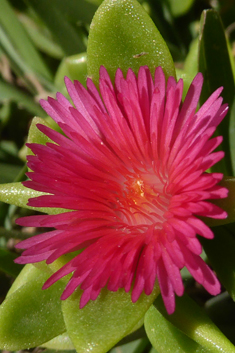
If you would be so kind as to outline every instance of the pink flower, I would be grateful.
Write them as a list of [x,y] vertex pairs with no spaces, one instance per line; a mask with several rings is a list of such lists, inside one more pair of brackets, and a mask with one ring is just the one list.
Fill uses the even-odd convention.
[[43,288],[47,288],[66,274],[73,273],[60,299],[67,299],[79,285],[83,292],[80,303],[81,309],[90,299],[95,300],[104,286],[113,292],[123,287],[126,292],[132,291],[132,301],[136,302],[143,291],[149,296],[157,279],[168,314],[175,310],[175,293],[180,297],[184,291],[180,270],[185,266],[198,283],[203,285],[208,292],[216,296],[220,291],[220,285],[215,275],[199,256],[203,250],[196,234],[209,239],[213,239],[213,233],[198,216],[221,219],[227,217],[226,212],[206,200],[227,197],[227,189],[217,185],[224,175],[205,172],[225,155],[222,151],[213,152],[222,141],[222,137],[211,138],[217,126],[227,113],[228,105],[222,105],[221,88],[217,89],[196,113],[203,80],[200,72],[194,79],[183,104],[181,103],[183,86],[183,81],[170,77],[165,88],[165,77],[161,67],[156,68],[154,82],[147,67],[140,68],[137,78],[130,68],[125,79],[120,69],[117,69],[114,87],[105,68],[100,68],[100,96],[91,79],[87,79],[87,90],[77,81],[73,83],[66,77],[65,82],[74,106],[61,94],[57,93],[57,101],[51,98],[41,102],[42,107],[60,126],[65,136],[45,126],[39,124],[37,128],[53,141],[46,145],[28,144],[34,154],[28,156],[28,167],[33,171],[26,173],[30,180],[23,182],[25,186],[48,194],[29,200],[28,205],[38,207],[53,207],[71,210],[57,215],[40,215],[21,218],[17,222],[22,226],[51,227],[55,229],[21,242],[16,247],[26,249],[16,262],[23,264],[44,261],[50,264],[62,255],[84,249],[47,280]]

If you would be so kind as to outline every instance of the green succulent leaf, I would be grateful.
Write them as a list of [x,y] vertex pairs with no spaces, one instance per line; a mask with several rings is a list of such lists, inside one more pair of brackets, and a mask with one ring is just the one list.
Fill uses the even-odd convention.
[[42,286],[47,279],[48,275],[35,268],[34,270],[31,268],[34,273],[31,272],[31,279],[27,281],[9,295],[0,307],[0,345],[1,349],[13,350],[17,350],[34,347],[40,345],[66,331],[61,310],[61,303],[60,296],[64,288],[64,282],[60,281],[56,283],[48,289],[42,292]]
[[[172,315],[168,315],[165,308],[161,297],[157,298],[157,299],[154,303],[155,308],[159,311],[164,318],[168,321],[178,330],[189,338],[194,341],[205,350],[200,350],[197,352],[224,353],[234,353],[235,349],[234,345],[229,341],[207,315],[204,310],[197,305],[192,299],[186,295],[182,297],[176,297],[176,310]],[[149,316],[152,322],[152,316],[154,311],[152,308],[153,312],[151,311]],[[180,342],[182,338],[182,335],[179,335]],[[171,324],[167,327],[171,330]],[[199,349],[197,345],[195,345],[195,348]],[[191,345],[191,353],[193,347]],[[186,340],[185,342],[191,342]],[[172,335],[174,331],[173,329]]]
[[[36,143],[44,145],[46,145],[47,142],[52,142],[50,139],[37,128],[37,124],[41,124],[46,126],[49,127],[50,125],[43,119],[39,117],[34,117],[31,123],[29,130],[27,141],[29,143]],[[28,147],[27,150],[27,154],[32,154],[32,152]]]
[[121,68],[125,75],[129,67],[136,73],[141,65],[148,65],[152,74],[157,66],[162,66],[166,76],[175,76],[175,71],[173,62],[168,47],[153,22],[140,4],[135,0],[105,0],[98,9],[91,24],[89,36],[87,52],[88,70],[88,75],[97,85],[99,78],[99,69],[101,65],[105,66],[113,81],[117,68]]
[[[42,269],[37,266],[35,266],[32,264],[28,264],[24,266],[19,274],[14,281],[12,285],[7,294],[7,298],[9,296],[17,290],[28,282],[32,280],[38,276],[40,276],[42,272],[47,272],[48,276],[50,274],[51,276],[52,272],[47,266],[47,271],[42,271]],[[46,267],[45,265],[44,270]]]
[[130,294],[121,289],[116,292],[112,292],[104,289],[95,301],[91,301],[83,308],[79,311],[79,302],[82,292],[78,290],[61,304],[67,331],[78,353],[86,352],[105,353],[124,337],[131,332],[141,319],[159,293],[159,288],[157,285],[150,296],[142,295],[136,303],[132,303]]
[[[29,130],[28,134],[27,143],[35,143],[39,144],[46,145],[47,142],[53,142],[53,141],[40,131],[37,126],[39,124],[44,125],[60,132],[62,131],[52,118],[48,116],[44,119],[43,119],[39,117],[34,117],[32,120]],[[27,148],[27,154],[32,154],[32,153],[31,149]]]
[[[229,104],[230,108],[232,107],[234,96],[234,84],[233,73],[231,65],[227,42],[222,22],[218,13],[214,10],[206,10],[202,12],[199,40],[199,71],[204,75],[204,83],[201,96],[201,103],[205,102],[208,97],[219,87],[223,86],[224,88],[221,94],[225,103]],[[233,175],[231,160],[231,155],[229,143],[229,113],[222,122],[217,129],[218,135],[223,135],[223,141],[221,145],[222,150],[225,152],[225,158],[214,166],[212,168],[213,171],[222,172],[226,175]]]
[[[40,196],[46,193],[39,192],[32,189],[26,188],[23,184],[19,182],[14,183],[0,184],[0,201],[20,207],[26,208],[45,213],[50,214],[56,214],[66,212],[69,210],[62,209],[42,207],[34,207],[28,206],[28,199]],[[37,128],[37,124],[42,124],[47,126],[51,126],[46,123],[44,119],[37,117],[35,117],[32,121],[29,132],[28,139],[28,143],[38,143],[44,145],[51,140],[45,135]],[[26,154],[32,154],[31,150],[28,147],[26,150]]]
[[170,353],[174,352],[181,353],[209,353],[209,351],[193,340],[186,335],[180,330],[168,321],[157,309],[153,304],[145,315],[145,329],[148,337],[153,346],[157,351],[159,353]]
[[40,208],[28,206],[28,199],[43,195],[45,194],[25,187],[24,187],[22,183],[18,182],[14,183],[0,184],[0,201],[13,205],[20,207],[31,209],[36,211],[43,212],[49,214],[56,214],[61,213],[66,211],[63,209],[50,208],[44,207],[40,207]]
[[110,353],[140,353],[147,352],[150,345],[150,344],[147,338],[142,338],[144,339],[139,339],[125,344],[119,345],[111,350]]
[[77,80],[85,86],[86,86],[87,72],[87,57],[86,53],[82,53],[80,54],[79,54],[64,58],[59,67],[56,73],[55,78],[55,82],[56,88],[57,86],[60,91],[60,92],[66,95],[68,95],[66,88],[65,89],[64,78],[65,76],[69,77],[72,80]]
[[58,350],[74,350],[74,347],[69,336],[67,332],[66,332],[62,334],[43,344],[42,346],[49,349]]

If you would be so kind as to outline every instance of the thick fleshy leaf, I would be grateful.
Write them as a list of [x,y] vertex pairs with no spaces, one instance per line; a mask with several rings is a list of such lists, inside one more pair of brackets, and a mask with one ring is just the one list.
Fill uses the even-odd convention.
[[157,351],[153,346],[149,352],[150,353],[160,353],[158,352]]
[[109,352],[111,353],[140,353],[147,352],[148,348],[150,345],[149,340],[148,342],[147,338],[142,339],[136,340],[126,344],[118,346],[114,348]]
[[159,353],[170,353],[174,352],[181,353],[209,353],[209,351],[193,340],[187,336],[180,330],[172,324],[158,311],[153,304],[148,311],[145,316],[145,329],[148,337],[153,346],[157,351]]
[[91,301],[83,308],[79,311],[79,302],[82,292],[78,290],[61,304],[67,331],[78,353],[88,352],[101,353],[105,353],[124,337],[129,334],[142,318],[156,297],[159,293],[159,288],[157,285],[150,296],[143,294],[136,303],[132,303],[131,298],[131,292],[127,293],[121,289],[116,292],[112,292],[104,289],[95,301]]
[[[38,267],[35,266],[31,264],[26,264],[28,265],[25,265],[17,277],[14,281],[12,285],[7,294],[7,298],[9,296],[17,290],[28,282],[32,280],[43,272],[45,272],[49,275],[53,274],[52,273],[52,271],[47,266],[47,271],[43,271]],[[44,270],[46,267],[45,265]]]
[[[213,10],[204,10],[201,19],[201,24],[199,40],[199,71],[204,75],[204,83],[201,96],[201,103],[205,102],[208,97],[220,86],[224,87],[222,94],[225,103],[229,104],[231,109],[234,97],[234,82],[227,43],[223,26],[218,13]],[[218,134],[223,136],[223,141],[220,148],[225,152],[225,158],[214,166],[211,170],[222,172],[226,175],[232,175],[232,168],[229,141],[229,113],[216,130]]]
[[168,321],[184,334],[207,350],[212,353],[235,353],[235,347],[223,334],[200,307],[191,299],[186,294],[182,297],[176,297],[176,310],[172,315],[168,315],[162,300],[161,297],[157,298],[154,304],[156,308],[164,317]]
[[[48,142],[52,142],[50,139],[37,128],[37,124],[40,124],[59,130],[59,128],[57,124],[49,117],[47,117],[44,119],[41,118],[36,116],[32,120],[29,130],[27,139],[27,143],[36,143],[45,145]],[[26,158],[28,154],[29,155],[33,154],[31,150],[25,145],[21,148],[20,153],[20,157],[22,160],[26,162]]]
[[205,239],[200,239],[205,251],[212,266],[221,282],[235,301],[235,258],[234,254],[235,244],[235,232],[232,233],[228,226],[220,226],[213,228],[214,235],[214,239],[209,241]]
[[83,84],[83,86],[86,86],[87,72],[87,57],[86,53],[80,53],[82,54],[75,55],[68,57],[64,58],[59,67],[56,73],[55,78],[55,84],[57,88],[58,86],[59,91],[65,95],[68,95],[65,85],[64,81],[64,77],[66,76],[70,78],[72,80],[77,80]]
[[29,197],[30,198],[37,197],[42,195],[45,194],[25,187],[19,182],[14,183],[0,184],[0,201],[17,206],[34,210],[50,214],[57,214],[66,211],[62,209],[51,208],[41,207],[43,208],[32,207],[27,205]]
[[99,8],[96,13],[91,24],[87,49],[88,75],[98,85],[99,69],[101,65],[105,66],[113,80],[117,68],[121,68],[125,74],[130,67],[137,73],[140,66],[144,65],[148,65],[152,74],[157,66],[161,65],[166,76],[175,76],[174,65],[168,47],[150,18],[141,5],[135,0],[105,0]]
[[[54,129],[61,132],[61,130],[58,125],[54,122],[51,117],[47,117],[46,119],[43,119],[39,117],[34,117],[32,120],[29,130],[28,135],[27,142],[30,143],[36,143],[44,145],[48,142],[52,142],[50,139],[37,128],[37,124],[41,124]],[[27,154],[32,154],[32,153],[31,149],[27,148]]]
[[42,291],[42,286],[48,277],[48,275],[35,268],[32,278],[7,297],[0,307],[0,345],[1,349],[14,350],[18,350],[33,347],[40,345],[56,336],[65,332],[65,327],[61,310],[61,303],[60,296],[64,288],[64,281],[59,281],[47,290]]
[[[0,201],[17,206],[34,210],[49,214],[56,214],[68,211],[69,210],[62,209],[42,207],[34,207],[28,206],[28,199],[40,196],[46,193],[39,192],[25,187],[19,182],[14,182],[16,183],[0,184]],[[45,144],[51,140],[48,137],[38,130],[37,125],[39,123],[47,126],[51,126],[46,123],[44,119],[37,117],[35,117],[32,121],[29,132],[28,139],[28,143],[36,143]],[[31,150],[27,149],[25,154],[32,154]]]
[[62,334],[45,343],[42,345],[43,347],[55,350],[74,350],[74,347],[69,336],[68,336],[67,332],[66,332]]
[[[27,142],[30,143],[36,143],[44,145],[48,142],[51,142],[51,140],[37,128],[37,124],[42,124],[46,126],[51,126],[45,121],[46,120],[39,117],[34,117],[31,123],[28,135]],[[31,149],[28,149],[27,147],[27,154],[32,154],[32,153]]]

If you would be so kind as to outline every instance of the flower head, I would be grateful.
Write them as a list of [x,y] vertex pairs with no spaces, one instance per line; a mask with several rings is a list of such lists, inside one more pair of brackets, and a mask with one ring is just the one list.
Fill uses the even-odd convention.
[[28,156],[28,166],[32,171],[26,173],[30,180],[23,182],[25,186],[48,194],[29,200],[29,205],[37,207],[54,207],[70,210],[57,215],[40,215],[21,218],[17,222],[24,226],[51,227],[55,229],[21,242],[16,247],[26,249],[16,262],[24,264],[46,260],[49,265],[62,255],[82,250],[65,265],[48,279],[43,288],[48,287],[65,275],[73,273],[62,295],[62,299],[68,298],[79,285],[83,292],[79,307],[84,306],[90,299],[95,300],[104,286],[113,292],[123,287],[126,292],[132,291],[132,301],[136,302],[143,291],[149,296],[157,279],[168,314],[175,309],[175,293],[180,297],[184,291],[180,270],[185,266],[198,283],[203,285],[208,292],[216,296],[220,291],[220,285],[215,275],[200,257],[202,247],[196,235],[211,239],[214,234],[198,216],[217,218],[226,218],[226,212],[207,200],[227,197],[227,190],[217,184],[224,175],[205,172],[225,155],[222,151],[213,152],[222,141],[221,137],[210,138],[228,110],[227,104],[222,105],[221,88],[215,91],[200,109],[196,112],[203,81],[200,72],[193,81],[182,105],[183,81],[170,77],[165,88],[165,77],[161,67],[156,68],[154,81],[147,67],[141,67],[137,78],[130,68],[125,79],[121,70],[117,69],[114,86],[105,68],[100,68],[100,95],[91,80],[87,79],[87,90],[78,82],[65,79],[67,89],[74,106],[59,92],[56,100],[51,98],[41,102],[42,107],[59,125],[65,136],[43,125],[38,125],[38,129],[53,141],[45,145],[28,144],[34,155]]

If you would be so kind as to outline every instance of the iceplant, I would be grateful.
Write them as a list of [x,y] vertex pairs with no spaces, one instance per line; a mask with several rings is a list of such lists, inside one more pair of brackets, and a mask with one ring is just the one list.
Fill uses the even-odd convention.
[[197,236],[213,239],[213,232],[198,216],[220,219],[226,218],[227,213],[209,201],[227,197],[227,189],[218,184],[224,175],[205,172],[225,155],[222,151],[214,152],[222,140],[222,136],[211,138],[216,128],[227,113],[228,106],[222,103],[221,88],[217,89],[196,112],[203,81],[202,73],[196,75],[182,104],[183,80],[176,82],[172,76],[166,81],[162,68],[157,66],[153,80],[147,66],[142,66],[136,76],[130,68],[125,78],[121,70],[117,69],[114,86],[105,68],[100,68],[99,93],[91,79],[87,79],[87,90],[78,82],[65,78],[67,89],[74,106],[59,92],[56,99],[41,100],[42,107],[55,121],[63,131],[63,135],[44,125],[37,126],[40,131],[52,140],[45,145],[35,143],[27,144],[34,154],[27,157],[30,170],[27,174],[29,180],[22,183],[27,187],[47,194],[29,200],[29,205],[36,207],[55,207],[69,210],[57,215],[38,215],[21,218],[16,222],[22,226],[51,227],[55,229],[20,242],[16,248],[25,249],[16,262],[21,264],[34,263],[46,260],[48,265],[64,254],[79,252],[47,280],[42,289],[47,288],[67,274],[73,273],[60,299],[65,300],[79,287],[83,292],[80,301],[80,308],[98,297],[102,288],[106,287],[111,291],[117,291],[120,287],[132,292],[132,301],[136,302],[143,291],[147,295],[152,293],[155,282],[159,282],[162,296],[168,313],[173,313],[175,309],[175,294],[182,296],[184,289],[180,271],[185,266],[198,283],[202,284],[209,293],[216,296],[220,291],[220,285],[214,273],[200,257],[202,248]]

